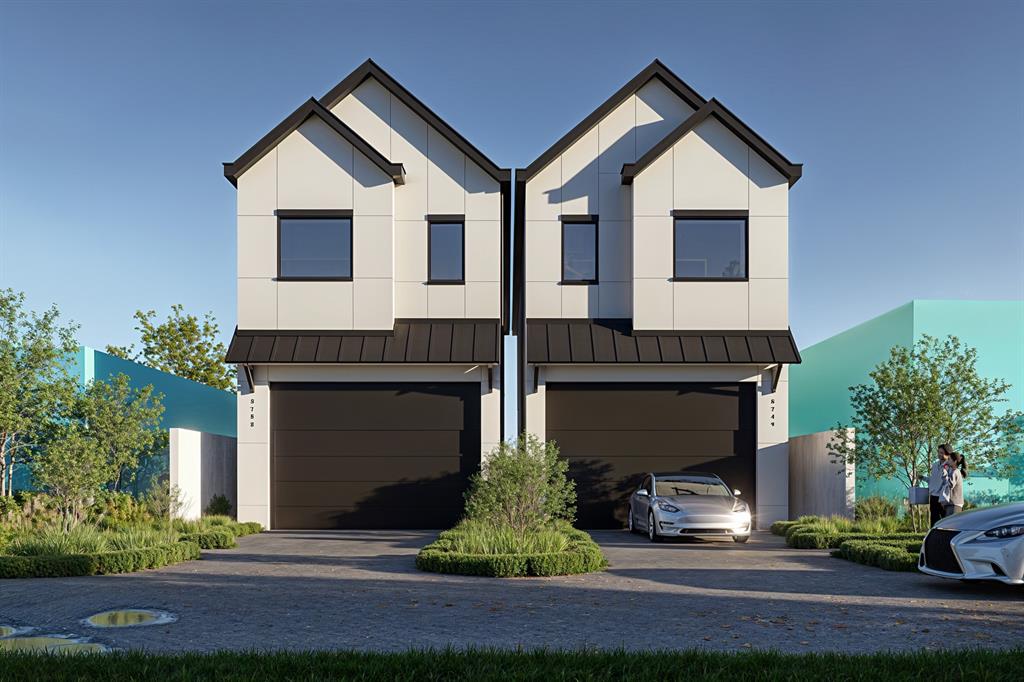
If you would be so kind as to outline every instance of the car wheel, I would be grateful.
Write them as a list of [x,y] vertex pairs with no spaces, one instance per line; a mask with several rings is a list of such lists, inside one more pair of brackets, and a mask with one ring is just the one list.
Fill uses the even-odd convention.
[[659,536],[656,529],[656,525],[654,516],[653,512],[649,512],[648,519],[648,537],[651,542],[659,542]]
[[637,532],[634,524],[633,511],[631,505],[628,508],[627,529],[631,534]]
[[734,542],[739,543],[746,543],[749,539],[750,535],[746,535],[742,536],[733,536],[733,538]]

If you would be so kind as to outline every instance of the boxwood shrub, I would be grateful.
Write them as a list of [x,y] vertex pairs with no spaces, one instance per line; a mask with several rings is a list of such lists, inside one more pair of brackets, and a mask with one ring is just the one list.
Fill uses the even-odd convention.
[[78,555],[54,556],[0,556],[0,578],[71,577],[76,576],[132,572],[145,569],[156,568],[199,558],[201,548],[194,542],[183,541],[149,548]]
[[423,548],[417,555],[416,566],[421,570],[430,572],[495,577],[549,576],[586,573],[601,570],[608,565],[599,547],[586,532],[570,528],[563,529],[569,540],[566,550],[560,552],[525,554],[468,554],[454,551],[454,540],[459,531],[455,528],[441,533],[436,541]]
[[904,541],[894,540],[890,541],[868,540],[846,540],[837,549],[832,552],[833,556],[870,566],[874,566],[892,571],[914,571],[917,567],[921,541]]
[[258,522],[236,522],[231,527],[237,537],[241,537],[249,535],[261,533],[263,530],[263,526]]
[[785,536],[788,529],[800,523],[795,520],[784,520],[782,521],[777,521],[772,523],[770,527],[770,532],[775,535],[780,536]]
[[236,547],[236,536],[231,528],[224,526],[215,526],[206,530],[193,533],[187,533],[180,536],[183,541],[194,542],[202,549],[226,549]]
[[883,535],[864,533],[825,532],[790,529],[787,533],[786,542],[791,547],[799,549],[836,549],[844,542],[850,540],[897,541],[923,541],[924,533],[898,533]]

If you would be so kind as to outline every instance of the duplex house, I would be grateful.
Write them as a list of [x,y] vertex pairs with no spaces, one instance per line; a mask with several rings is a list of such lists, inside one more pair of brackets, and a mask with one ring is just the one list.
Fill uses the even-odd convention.
[[238,398],[238,516],[273,528],[439,528],[453,524],[461,514],[466,478],[480,467],[481,454],[500,442],[502,431],[502,336],[507,330],[510,170],[503,170],[371,60],[366,62],[322,97],[305,102],[234,162],[225,164],[224,175],[237,187],[238,323],[226,359],[240,366],[243,388]]
[[718,473],[753,506],[760,527],[788,516],[787,364],[800,361],[788,322],[788,189],[801,177],[801,165],[792,163],[715,99],[707,100],[656,60],[525,168],[516,172],[515,285],[512,316],[519,349],[520,429],[557,441],[576,481],[581,527],[623,527],[627,495],[640,484],[643,472],[700,470]]

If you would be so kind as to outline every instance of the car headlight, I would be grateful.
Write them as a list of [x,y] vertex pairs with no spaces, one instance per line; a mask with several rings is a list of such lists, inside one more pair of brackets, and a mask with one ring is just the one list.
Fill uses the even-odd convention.
[[746,503],[738,499],[734,501],[733,512],[743,512],[748,510],[748,507]]
[[1024,535],[1024,525],[1008,525],[995,528],[986,532],[985,536],[992,538],[997,538],[1002,539],[1021,536]]
[[661,510],[665,512],[671,513],[675,513],[680,511],[680,509],[668,503],[663,501],[659,501],[656,506]]

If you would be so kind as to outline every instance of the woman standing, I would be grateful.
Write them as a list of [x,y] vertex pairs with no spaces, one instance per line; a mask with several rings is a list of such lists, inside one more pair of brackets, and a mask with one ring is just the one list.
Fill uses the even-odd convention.
[[964,455],[953,451],[950,455],[944,470],[944,476],[945,480],[943,493],[941,497],[944,509],[944,516],[948,517],[962,511],[964,502],[963,495],[964,480],[967,474],[967,467]]
[[944,482],[944,468],[950,453],[952,450],[948,444],[939,444],[937,451],[937,458],[931,468],[929,479],[929,497],[930,519],[931,525],[934,526],[944,515],[944,508],[939,498]]

